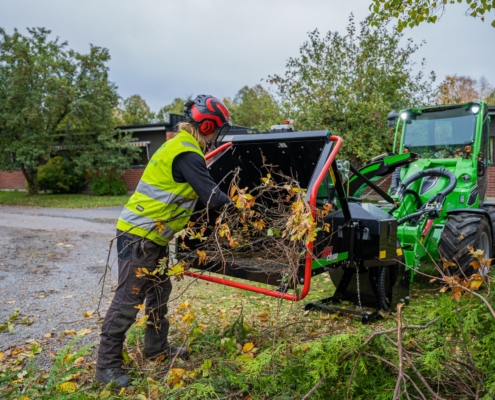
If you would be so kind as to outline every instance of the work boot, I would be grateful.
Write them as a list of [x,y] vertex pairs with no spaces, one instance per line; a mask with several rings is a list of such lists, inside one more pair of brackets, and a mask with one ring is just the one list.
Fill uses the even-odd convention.
[[148,359],[156,361],[159,357],[163,355],[164,356],[164,360],[167,359],[172,359],[177,355],[178,358],[182,358],[184,360],[188,360],[190,355],[189,351],[185,348],[181,347],[168,346],[164,351],[154,356],[147,356]]
[[188,360],[190,355],[189,351],[186,348],[180,347],[169,346],[165,351],[164,354],[166,358],[173,358],[176,356],[184,360]]
[[127,386],[130,382],[130,378],[125,374],[122,368],[110,368],[106,369],[102,368],[96,368],[96,373],[95,375],[97,380],[106,385],[112,382],[116,382],[116,388],[120,389]]

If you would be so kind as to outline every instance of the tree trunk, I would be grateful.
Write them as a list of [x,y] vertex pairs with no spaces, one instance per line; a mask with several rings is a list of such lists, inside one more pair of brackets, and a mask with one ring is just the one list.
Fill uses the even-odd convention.
[[38,171],[37,168],[28,168],[23,164],[21,164],[21,169],[24,176],[27,182],[28,188],[28,195],[37,195],[39,190],[37,174]]

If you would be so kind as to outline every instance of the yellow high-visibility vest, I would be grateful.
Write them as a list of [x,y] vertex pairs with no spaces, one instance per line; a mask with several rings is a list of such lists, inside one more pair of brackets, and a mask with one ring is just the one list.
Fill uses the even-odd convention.
[[[172,171],[173,160],[180,154],[186,152],[194,152],[204,157],[198,142],[194,137],[187,132],[182,130],[175,136],[163,144],[152,157],[148,164],[134,193],[125,206],[117,222],[117,229],[142,237],[145,237],[160,245],[167,245],[174,235],[186,225],[195,207],[198,197],[189,183],[179,183],[174,181]],[[164,221],[162,225],[159,221]]]

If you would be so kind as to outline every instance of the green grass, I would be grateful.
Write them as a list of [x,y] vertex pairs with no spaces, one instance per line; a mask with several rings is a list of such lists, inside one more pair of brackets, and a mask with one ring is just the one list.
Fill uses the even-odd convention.
[[83,194],[41,194],[34,196],[29,196],[26,192],[12,191],[0,191],[0,205],[22,206],[35,207],[62,208],[93,208],[98,207],[121,206],[125,205],[129,197],[128,195],[116,196],[95,196]]
[[[397,316],[393,315],[369,325],[363,325],[353,317],[340,313],[304,312],[304,302],[327,296],[334,290],[333,282],[324,274],[312,278],[312,292],[303,302],[293,303],[203,281],[193,282],[190,277],[174,284],[168,314],[171,324],[169,339],[174,346],[185,343],[191,352],[191,359],[160,362],[142,360],[143,328],[135,325],[130,329],[124,353],[126,372],[130,375],[132,386],[119,393],[94,381],[94,363],[96,347],[77,349],[74,343],[58,350],[49,370],[37,370],[36,359],[47,351],[34,341],[0,357],[0,397],[12,399],[82,399],[87,400],[112,399],[253,399],[300,400],[316,387],[310,399],[392,399],[397,379],[397,368],[392,366],[398,364],[397,332],[377,335],[373,340],[367,341],[372,333],[384,332],[397,326]],[[495,320],[488,311],[486,305],[473,296],[463,296],[459,302],[452,300],[450,292],[441,293],[439,284],[416,282],[411,287],[411,303],[403,308],[402,321],[405,325],[421,326],[437,317],[436,323],[426,328],[405,330],[402,335],[402,346],[414,359],[415,368],[442,397],[451,399],[474,398],[466,388],[483,400],[492,399],[495,394],[495,366],[491,360],[495,359]],[[411,381],[417,386],[425,398],[433,398],[409,363],[405,363],[409,393],[419,397]],[[491,287],[483,286],[479,293],[492,302],[495,286],[492,282]]]

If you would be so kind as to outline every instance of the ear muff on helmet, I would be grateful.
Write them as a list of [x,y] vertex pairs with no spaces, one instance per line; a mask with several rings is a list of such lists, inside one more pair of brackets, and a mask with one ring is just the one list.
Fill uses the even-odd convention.
[[203,121],[199,124],[199,130],[202,134],[206,136],[209,135],[215,131],[217,127],[214,121],[208,119]]

